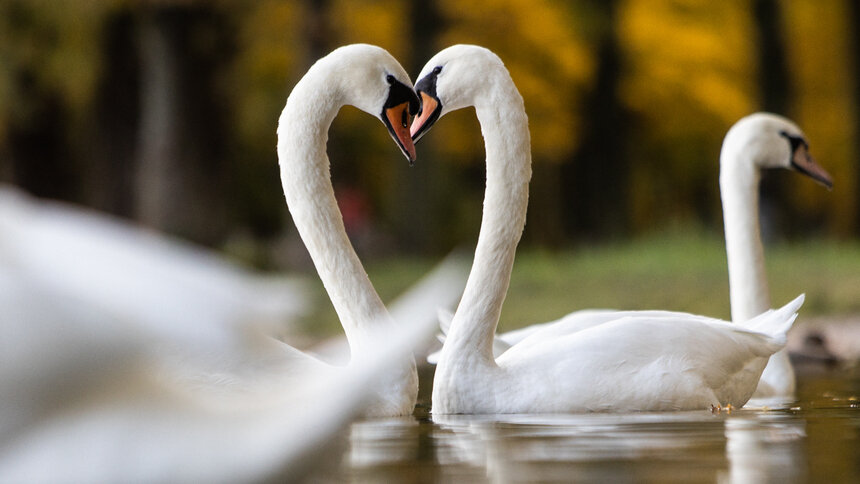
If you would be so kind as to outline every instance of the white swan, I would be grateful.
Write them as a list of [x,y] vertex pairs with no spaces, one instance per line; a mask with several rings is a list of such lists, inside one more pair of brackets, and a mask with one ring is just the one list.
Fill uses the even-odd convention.
[[[755,113],[743,118],[733,125],[725,136],[720,156],[720,187],[723,209],[728,265],[731,311],[733,322],[746,321],[770,307],[770,301],[759,222],[759,185],[762,168],[788,168],[807,175],[827,187],[832,188],[832,177],[810,156],[805,135],[796,124],[783,117],[766,113]],[[754,397],[772,397],[793,396],[795,389],[795,378],[787,350],[783,349],[773,355],[763,373]]]
[[[253,482],[275,478],[292,482],[315,468],[330,464],[341,439],[333,439],[374,400],[373,391],[387,381],[388,368],[410,357],[411,348],[427,340],[435,325],[434,313],[440,300],[450,299],[462,280],[460,270],[448,262],[391,305],[391,316],[400,324],[390,329],[384,320],[365,336],[376,343],[376,351],[338,371],[322,366],[309,367],[286,385],[270,385],[258,393],[224,387],[217,395],[186,384],[185,375],[199,361],[164,358],[163,347],[180,342],[231,359],[236,358],[268,365],[277,360],[278,343],[249,327],[238,333],[208,322],[193,322],[183,327],[135,326],[99,308],[61,294],[25,278],[0,274],[0,443],[0,482],[122,482],[126,481]],[[55,308],[46,307],[45,300],[68,315],[58,320]]]
[[181,325],[190,320],[283,327],[307,310],[305,290],[296,278],[257,275],[207,250],[141,228],[97,212],[62,203],[36,199],[13,187],[0,185],[0,272],[13,270],[20,275],[41,281],[55,291],[134,320]]
[[[374,46],[358,44],[339,48],[315,63],[294,88],[279,119],[278,144],[282,183],[287,203],[298,231],[307,248],[343,326],[355,361],[375,352],[374,344],[365,337],[372,330],[371,323],[386,319],[386,309],[373,287],[347,237],[331,184],[326,146],[328,128],[342,106],[352,105],[381,119],[410,162],[415,159],[415,149],[409,133],[409,118],[418,110],[418,101],[408,76],[394,58],[384,50]],[[414,360],[410,359],[398,368],[393,368],[390,381],[377,392],[378,401],[368,410],[373,416],[411,415],[417,396],[418,381]]]
[[605,317],[581,331],[558,334],[548,329],[536,332],[495,359],[492,353],[494,334],[509,281],[515,251],[525,222],[531,159],[528,125],[522,99],[501,60],[486,48],[458,45],[439,52],[423,69],[416,89],[422,99],[422,110],[411,129],[414,140],[420,138],[444,113],[474,105],[485,141],[487,156],[487,181],[481,230],[470,277],[441,353],[435,375],[432,402],[433,413],[512,413],[697,409],[724,404],[742,405],[751,397],[768,357],[784,345],[785,333],[794,321],[802,296],[777,311],[765,313],[741,326],[697,316],[617,313],[617,317]]
[[[738,322],[749,320],[770,307],[770,302],[759,223],[759,183],[762,169],[775,168],[791,169],[811,177],[828,188],[832,187],[832,177],[809,155],[806,137],[797,125],[784,117],[766,113],[755,113],[741,119],[729,130],[724,140],[720,158],[721,169],[720,182],[725,227],[732,320]],[[790,396],[794,394],[795,380],[787,350],[783,349],[773,355],[763,373],[754,397],[759,398]],[[555,322],[534,325],[497,335],[494,344],[496,356],[545,326],[552,325],[558,334],[579,330],[582,324],[588,325],[593,316],[587,312],[575,312]],[[432,362],[439,357],[437,353],[427,358]],[[442,324],[443,333],[447,331],[446,323]]]

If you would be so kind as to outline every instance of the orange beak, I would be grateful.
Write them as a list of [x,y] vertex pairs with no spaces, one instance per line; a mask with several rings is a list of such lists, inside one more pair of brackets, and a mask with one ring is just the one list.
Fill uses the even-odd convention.
[[404,154],[408,159],[411,165],[416,159],[416,150],[410,134],[409,102],[405,102],[395,106],[384,110],[384,115],[386,119],[389,130]]
[[438,116],[437,110],[439,106],[439,102],[433,97],[422,91],[419,92],[421,99],[421,111],[418,116],[413,122],[410,133],[413,139],[427,131],[430,126],[426,126],[431,118],[437,118]]
[[795,151],[792,160],[792,164],[796,170],[812,178],[829,189],[832,189],[833,185],[832,177],[824,168],[819,165],[809,153],[805,146],[799,146]]

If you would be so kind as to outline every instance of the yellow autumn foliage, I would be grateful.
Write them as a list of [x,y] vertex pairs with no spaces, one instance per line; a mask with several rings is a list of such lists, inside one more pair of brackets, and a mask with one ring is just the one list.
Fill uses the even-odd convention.
[[795,0],[786,3],[787,40],[790,57],[794,91],[795,119],[805,131],[811,143],[810,149],[820,164],[830,172],[834,179],[834,188],[831,193],[810,182],[793,176],[790,202],[802,213],[813,213],[828,220],[836,233],[847,235],[852,229],[855,217],[857,200],[856,172],[858,168],[854,126],[858,121],[852,104],[851,65],[847,60],[851,55],[847,40],[849,27],[845,2],[821,2],[814,0]]
[[408,30],[408,12],[405,2],[393,0],[333,0],[330,6],[331,31],[338,39],[338,44],[367,43],[380,46],[387,50],[396,58],[405,63],[408,57],[411,40]]
[[[486,47],[498,54],[505,63],[523,97],[529,117],[534,160],[559,161],[571,154],[577,145],[581,120],[578,97],[592,79],[594,68],[593,55],[578,32],[572,10],[563,3],[540,0],[483,0],[468,2],[453,0],[439,0],[439,8],[445,15],[446,29],[439,40],[440,48],[459,43],[476,44]],[[462,116],[439,124],[437,136],[447,141],[440,148],[456,159],[476,159],[476,131],[468,126]]]
[[273,144],[276,120],[280,111],[284,106],[288,92],[288,73],[296,71],[303,52],[295,47],[301,45],[300,30],[300,9],[295,3],[270,0],[255,3],[246,14],[246,20],[241,23],[237,41],[239,45],[234,77],[237,112],[237,125],[242,138],[254,144],[266,138]]
[[[623,136],[627,154],[628,214],[635,232],[671,222],[694,220],[719,227],[718,160],[720,143],[729,126],[761,106],[757,31],[752,0],[618,0],[611,26],[600,3],[547,0],[434,0],[433,10],[441,17],[433,39],[415,39],[409,29],[425,4],[416,0],[331,0],[322,4],[325,29],[314,33],[307,2],[217,0],[177,4],[217,12],[234,31],[223,36],[234,41],[233,49],[223,54],[230,73],[217,81],[226,83],[223,102],[235,119],[227,120],[242,155],[235,165],[253,165],[267,177],[274,162],[275,125],[292,86],[319,53],[310,53],[312,37],[328,47],[360,42],[382,46],[411,69],[416,41],[430,42],[439,49],[458,43],[480,44],[496,52],[504,61],[523,96],[529,117],[535,163],[577,163],[576,153],[590,116],[582,100],[595,87],[599,38],[609,32],[616,36],[620,65],[617,99],[626,114]],[[790,70],[788,115],[807,132],[815,158],[834,175],[835,187],[831,193],[801,177],[788,176],[787,210],[811,220],[825,219],[828,232],[845,236],[856,233],[858,149],[853,62],[860,61],[849,42],[854,26],[845,1],[791,0],[776,3],[782,14],[783,45]],[[86,131],[99,83],[105,78],[106,27],[120,15],[131,15],[135,24],[144,21],[153,3],[134,0],[9,0],[0,4],[0,154],[8,151],[8,138],[38,111],[33,96],[53,96],[64,112],[63,139],[76,140],[75,133]],[[381,123],[349,107],[341,112],[331,130],[332,166],[337,179],[340,158],[355,157],[362,169],[351,172],[381,205],[395,202],[398,153]],[[435,153],[454,163],[482,163],[484,156],[482,139],[472,109],[451,114],[433,130]],[[451,173],[465,173],[469,168],[447,166]]]
[[727,126],[755,108],[755,49],[749,2],[710,2],[699,0],[626,0],[620,9],[619,34],[624,48],[630,74],[624,81],[621,95],[627,105],[669,129],[681,129],[696,126],[696,118],[709,117]]

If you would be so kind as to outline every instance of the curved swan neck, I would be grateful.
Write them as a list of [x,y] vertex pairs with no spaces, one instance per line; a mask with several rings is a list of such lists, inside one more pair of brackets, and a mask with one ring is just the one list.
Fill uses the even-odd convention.
[[296,86],[290,96],[279,120],[278,135],[278,152],[283,189],[290,212],[299,233],[310,255],[343,326],[353,353],[367,346],[368,324],[372,321],[387,317],[387,311],[374,289],[347,236],[336,201],[330,178],[329,161],[326,151],[327,132],[338,111],[344,104],[331,82],[324,82],[334,74],[326,64],[317,63]]
[[760,233],[759,212],[759,192],[760,170],[741,147],[727,144],[721,152],[720,188],[723,207],[732,319],[736,322],[746,321],[768,309],[770,304],[763,249]]
[[474,104],[485,142],[486,158],[486,186],[481,227],[472,267],[463,296],[453,320],[441,359],[470,358],[476,357],[488,363],[494,362],[492,349],[493,339],[509,284],[516,249],[525,223],[528,200],[528,185],[531,175],[531,155],[528,122],[522,99],[506,70],[501,67],[488,81],[486,90],[475,100]]

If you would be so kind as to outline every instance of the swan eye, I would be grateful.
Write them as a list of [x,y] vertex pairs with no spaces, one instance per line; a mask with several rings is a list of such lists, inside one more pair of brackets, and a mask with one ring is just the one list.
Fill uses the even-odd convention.
[[808,149],[808,144],[805,139],[799,136],[792,135],[785,131],[781,131],[780,135],[784,137],[789,141],[791,148],[793,154],[801,145]]
[[441,72],[442,68],[442,66],[437,66],[432,70],[433,74],[437,74],[437,75]]
[[394,84],[396,80],[393,75],[390,75],[390,74],[386,76],[386,81],[390,84]]

